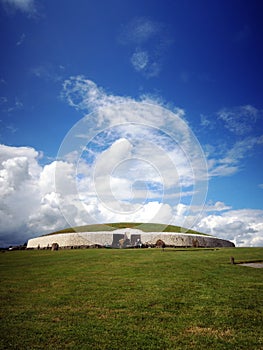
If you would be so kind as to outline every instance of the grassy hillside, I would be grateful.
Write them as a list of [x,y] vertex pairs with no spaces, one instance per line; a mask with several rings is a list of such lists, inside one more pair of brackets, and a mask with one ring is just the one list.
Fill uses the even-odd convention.
[[154,249],[114,250],[101,249],[49,251],[45,250],[5,252],[0,254],[0,269],[1,277],[0,290],[1,306],[0,349],[9,349],[30,350],[37,349],[108,350],[168,350],[177,349],[220,350],[263,349],[263,286],[262,277],[263,269],[258,269],[230,264],[230,256],[234,256],[236,262],[262,260],[263,248],[226,248],[213,250]]
[[126,228],[136,228],[141,230],[145,232],[172,232],[198,234],[205,235],[205,234],[197,231],[191,230],[186,229],[179,226],[161,224],[151,223],[134,223],[123,222],[119,223],[97,224],[81,226],[70,228],[68,228],[54,232],[50,233],[49,235],[59,234],[60,233],[83,232],[89,232],[108,231],[112,231],[117,229]]

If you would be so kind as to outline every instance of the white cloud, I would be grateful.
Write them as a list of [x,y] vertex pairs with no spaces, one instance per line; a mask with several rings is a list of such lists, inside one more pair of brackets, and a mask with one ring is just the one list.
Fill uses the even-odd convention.
[[14,235],[21,235],[19,239],[26,239],[28,232],[26,229],[28,216],[30,215],[31,210],[35,207],[38,195],[35,191],[35,183],[37,174],[40,168],[37,162],[37,153],[32,148],[20,147],[15,148],[1,145],[0,176],[0,187],[1,199],[0,210],[1,232],[1,236]]
[[[66,226],[66,222],[60,211],[60,204],[58,199],[62,191],[65,204],[66,205],[70,198],[70,176],[74,176],[74,171],[72,165],[62,162],[54,162],[43,167],[39,163],[40,153],[32,148],[26,147],[13,147],[0,145],[0,220],[1,224],[0,231],[0,246],[19,243],[23,243],[31,236],[51,231],[58,228]],[[57,189],[54,182],[56,170],[61,186]],[[72,181],[75,183],[75,177]]]
[[24,213],[23,220],[19,216],[16,226],[21,229],[22,222],[27,228],[22,231],[32,235],[34,230],[56,229],[58,225],[73,226],[93,221],[98,222],[133,219],[143,221],[172,221],[175,207],[184,199],[188,200],[192,199],[192,205],[201,205],[206,196],[206,165],[200,145],[186,123],[182,119],[183,113],[182,109],[174,109],[174,113],[158,105],[136,101],[132,99],[108,94],[92,82],[81,77],[76,77],[65,81],[63,95],[70,105],[85,112],[90,112],[70,130],[61,146],[57,161],[43,167],[38,166],[39,153],[31,148],[16,148],[3,146],[0,158],[1,170],[1,191],[5,198],[3,206],[6,218],[13,217],[12,204],[17,196],[23,196],[22,188],[28,187],[26,204],[20,213]]
[[218,119],[223,120],[225,127],[232,132],[237,135],[244,135],[250,132],[253,128],[256,122],[263,113],[252,105],[243,105],[245,106],[240,106],[232,108],[225,108],[221,110],[217,113]]
[[47,62],[31,68],[30,71],[30,72],[34,77],[48,81],[59,82],[63,79],[63,69],[61,69],[61,66],[56,66],[49,62]]
[[201,120],[200,124],[203,128],[207,128],[212,129],[215,127],[215,124],[211,118],[210,118],[205,115],[201,114],[200,117]]
[[136,71],[141,73],[148,78],[158,76],[163,67],[164,58],[167,50],[172,43],[172,41],[167,33],[166,27],[163,23],[157,22],[145,17],[136,17],[123,27],[119,40],[120,44],[130,46],[132,50],[130,61],[133,67]]
[[147,66],[149,59],[147,51],[137,51],[135,52],[134,52],[131,58],[131,62],[135,69],[135,70],[139,71],[143,70]]
[[[1,145],[0,174],[0,192],[1,196],[0,209],[0,245],[7,245],[17,243],[24,243],[28,238],[65,227],[69,225],[61,213],[67,213],[65,218],[77,225],[94,222],[134,221],[141,222],[156,222],[183,225],[188,217],[195,214],[198,208],[178,202],[173,205],[168,202],[162,202],[150,198],[146,201],[139,201],[135,192],[128,188],[130,179],[122,174],[123,169],[116,173],[121,178],[113,177],[113,195],[119,189],[136,196],[134,201],[128,201],[125,210],[120,198],[113,197],[113,203],[109,200],[103,202],[90,185],[89,170],[80,181],[76,197],[76,171],[74,163],[55,161],[48,165],[43,166],[39,165],[39,152],[30,147],[12,147]],[[203,212],[202,217],[193,227],[210,234],[233,241],[240,246],[263,246],[263,210],[233,210],[222,202],[217,202],[207,206]],[[114,164],[114,156],[118,162],[132,153],[132,145],[126,140],[120,140],[107,150],[98,161],[98,168],[103,174],[107,169],[104,161],[105,157],[109,160],[111,169]],[[118,142],[123,148],[117,148]],[[78,200],[83,196],[84,200]],[[56,176],[58,181],[55,185]]]
[[26,37],[25,33],[22,33],[22,34],[19,39],[16,43],[16,46],[21,46],[23,43]]
[[174,113],[158,105],[159,101],[154,101],[154,105],[143,101],[138,102],[128,97],[115,96],[107,93],[93,82],[82,77],[83,76],[69,78],[64,85],[63,96],[69,104],[78,110],[90,112],[70,130],[62,144],[60,150],[59,159],[66,160],[74,154],[75,161],[78,162],[77,171],[79,179],[78,184],[79,189],[85,189],[81,194],[81,200],[87,206],[90,198],[97,195],[104,206],[112,209],[115,213],[127,215],[127,211],[136,211],[143,210],[144,206],[152,201],[167,203],[172,207],[178,204],[184,198],[193,198],[192,205],[197,205],[196,200],[199,202],[205,199],[207,175],[205,158],[198,142],[188,126],[182,119],[184,112],[180,109],[174,109]]
[[[7,161],[2,162],[2,168],[0,171],[0,179],[2,186],[3,184],[1,191],[2,195],[4,196],[10,193],[20,190],[21,187],[25,181],[29,179],[29,175],[28,168],[29,168],[28,161],[26,157],[14,157],[14,158],[6,160]],[[7,190],[9,192],[4,192]]]
[[133,44],[140,45],[148,41],[155,36],[160,32],[163,25],[160,23],[144,17],[137,17],[132,20],[125,26],[122,29],[122,30],[121,34],[119,38],[121,43],[126,45],[131,43]]
[[220,159],[218,163],[215,159],[211,159],[213,160],[208,160],[208,164],[210,167],[209,175],[212,177],[223,176],[229,176],[233,175],[239,171],[239,167],[237,165],[225,164],[226,163],[220,164],[222,162]]
[[214,148],[210,155],[208,157],[209,176],[227,176],[232,175],[239,171],[241,167],[241,162],[244,158],[248,156],[252,156],[254,148],[263,144],[263,135],[260,136],[247,137],[240,141],[236,141],[232,147],[227,150],[225,150],[223,146],[217,153],[223,156],[220,158],[215,158],[216,149]]
[[[8,113],[12,113],[20,110],[23,108],[23,102],[21,101],[16,97],[14,103],[12,105],[6,106],[6,107],[3,111]],[[7,100],[4,102],[7,103]]]
[[[217,113],[217,120],[222,120],[225,128],[232,132],[234,135],[230,138],[226,138],[216,145],[206,145],[205,147],[209,172],[210,177],[218,176],[231,176],[242,170],[244,159],[253,156],[257,150],[257,148],[263,144],[263,135],[259,135],[261,118],[263,117],[262,111],[250,105],[245,105],[232,108],[225,108]],[[203,115],[201,115],[201,126],[204,128],[214,129],[216,125],[213,119]],[[248,134],[253,131],[253,137]]]
[[35,0],[1,0],[1,1],[7,10],[8,11],[20,11],[28,15],[29,16],[33,16],[37,13]]
[[[260,245],[262,241],[262,210],[235,211],[222,202],[210,203],[205,207],[207,184],[206,162],[200,145],[186,122],[182,118],[185,111],[175,108],[173,113],[159,105],[159,100],[145,103],[145,99],[138,102],[130,98],[108,94],[93,82],[79,75],[65,81],[63,89],[63,97],[74,108],[88,114],[70,129],[61,146],[57,160],[43,167],[39,163],[40,153],[32,148],[0,145],[0,219],[2,224],[0,230],[1,244],[10,244],[23,241],[30,237],[65,227],[97,222],[131,221],[169,223],[202,230],[233,241],[240,245]],[[247,150],[251,150],[257,145],[263,143],[263,137],[251,137],[238,142],[227,152],[222,151],[218,159],[210,159],[209,166],[213,175],[225,175],[236,171]]]
[[247,152],[251,152],[255,146],[263,144],[263,135],[260,136],[250,137],[245,138],[241,141],[236,142],[233,147],[229,150],[225,159],[226,162],[231,162],[234,160],[233,159],[237,161],[242,159],[246,156]]
[[218,212],[225,211],[231,209],[231,207],[226,205],[224,205],[226,204],[220,201],[217,201],[217,202],[213,204],[209,203],[205,206],[205,211],[208,212]]
[[127,102],[128,100],[132,101],[133,100],[124,97],[111,95],[106,93],[103,88],[99,87],[92,81],[88,79],[81,75],[77,76],[73,76],[63,82],[63,90],[61,95],[67,102],[70,106],[75,108],[78,110],[83,110],[87,112],[91,112],[99,108],[114,104]]
[[197,228],[207,233],[226,239],[233,241],[237,246],[263,246],[263,210],[241,209],[243,210],[229,210],[220,215],[209,215],[202,218],[197,226]]
[[159,61],[158,63],[158,60],[153,59],[152,55],[145,50],[136,49],[136,51],[132,54],[131,58],[131,62],[135,70],[144,74],[149,78],[158,76],[161,70],[161,65]]
[[[224,137],[224,139],[216,145],[205,145],[208,167],[210,177],[232,176],[233,175],[244,169],[244,158],[253,157],[257,150],[263,143],[263,135],[259,134],[261,127],[262,111],[250,105],[241,106],[221,109],[217,114],[217,121],[219,120],[223,121],[225,128],[233,133],[232,138]],[[213,119],[203,115],[201,115],[201,126],[204,128],[215,129],[216,124]]]
[[12,147],[0,144],[0,165],[9,160],[9,159],[25,157],[28,161],[29,166],[28,169],[30,176],[35,177],[39,172],[40,167],[36,161],[40,155],[41,154],[34,149],[30,147]]
[[[131,97],[119,96],[106,92],[103,88],[97,85],[92,81],[81,75],[79,76],[73,76],[64,81],[61,96],[71,107],[84,112],[89,113],[86,117],[86,124],[90,123],[94,127],[99,129],[108,127],[113,125],[130,122],[144,124],[145,122],[155,128],[164,127],[169,130],[174,126],[174,130],[178,130],[178,134],[186,131],[188,127],[179,121],[184,118],[184,110],[179,108],[174,107],[172,111],[173,113],[173,118],[171,118],[171,111],[163,109],[161,118],[160,113],[157,107],[166,107],[162,100],[148,95],[144,95],[139,99],[139,103]],[[90,137],[83,133],[82,127],[77,134],[83,138]],[[153,108],[149,105],[156,105],[156,108]]]

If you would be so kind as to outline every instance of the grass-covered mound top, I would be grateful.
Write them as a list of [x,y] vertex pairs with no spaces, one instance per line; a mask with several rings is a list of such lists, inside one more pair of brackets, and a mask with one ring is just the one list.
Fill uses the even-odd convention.
[[140,229],[144,232],[163,232],[180,233],[197,234],[202,235],[206,235],[206,234],[193,230],[184,228],[179,226],[161,224],[151,223],[140,223],[122,222],[120,223],[94,224],[67,228],[54,232],[44,235],[52,235],[64,233],[83,232],[90,232],[109,231],[113,231],[117,229],[128,228]]

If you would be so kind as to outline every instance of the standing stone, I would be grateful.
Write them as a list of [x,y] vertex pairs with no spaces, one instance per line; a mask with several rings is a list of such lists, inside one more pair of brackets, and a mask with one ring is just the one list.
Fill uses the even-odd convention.
[[53,251],[57,251],[59,247],[58,243],[52,243],[51,251],[52,250]]
[[156,244],[155,244],[157,248],[164,248],[165,246],[165,242],[160,239],[159,238],[156,242]]

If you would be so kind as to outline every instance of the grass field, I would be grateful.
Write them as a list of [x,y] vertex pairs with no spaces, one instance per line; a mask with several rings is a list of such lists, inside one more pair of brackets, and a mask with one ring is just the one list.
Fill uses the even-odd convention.
[[263,269],[257,269],[230,264],[230,256],[234,256],[236,261],[246,261],[263,260],[263,248],[227,248],[218,250],[190,249],[186,250],[166,249],[145,249],[121,250],[101,249],[44,251],[15,251],[0,254],[1,272],[1,336],[0,349],[6,349],[126,349],[247,349],[263,349]]
[[88,232],[109,231],[113,231],[117,229],[128,228],[136,228],[141,230],[144,232],[174,232],[183,233],[200,234],[205,236],[208,235],[197,231],[185,228],[178,226],[161,224],[151,223],[146,223],[124,222],[117,222],[119,223],[96,224],[87,225],[74,227],[71,227],[54,232],[47,234],[50,235],[54,235],[60,233],[83,232]]

